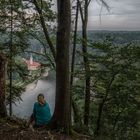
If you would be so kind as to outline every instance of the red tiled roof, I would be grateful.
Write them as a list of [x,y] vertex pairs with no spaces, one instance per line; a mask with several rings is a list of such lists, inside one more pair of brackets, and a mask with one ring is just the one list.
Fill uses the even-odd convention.
[[31,65],[30,60],[26,60],[26,62],[28,66],[32,66],[39,67],[41,64],[37,62],[33,62]]

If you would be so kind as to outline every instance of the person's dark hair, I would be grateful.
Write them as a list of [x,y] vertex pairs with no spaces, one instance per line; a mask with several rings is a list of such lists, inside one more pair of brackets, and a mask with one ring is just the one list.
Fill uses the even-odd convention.
[[44,94],[40,93],[37,97],[38,99],[40,96],[44,98]]

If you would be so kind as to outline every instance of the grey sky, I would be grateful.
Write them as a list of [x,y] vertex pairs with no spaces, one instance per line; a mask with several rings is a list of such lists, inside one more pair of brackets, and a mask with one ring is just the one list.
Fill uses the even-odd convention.
[[[106,0],[106,1],[110,7],[110,11],[108,12],[105,7],[102,8],[102,12],[101,21],[100,23],[100,18],[99,14],[100,14],[101,5],[100,5],[95,1],[97,0],[92,0],[92,1],[89,8],[89,14],[88,29],[91,30],[140,30],[140,0]],[[79,22],[79,30],[81,27],[81,22]]]

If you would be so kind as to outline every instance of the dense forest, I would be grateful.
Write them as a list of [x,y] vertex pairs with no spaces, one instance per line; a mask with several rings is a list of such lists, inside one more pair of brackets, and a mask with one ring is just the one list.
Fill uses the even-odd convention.
[[[140,140],[140,75],[140,31],[126,31],[88,30],[89,6],[92,0],[76,0],[72,1],[68,0],[63,1],[57,0],[57,7],[53,0],[1,0],[0,3],[0,139],[5,140],[12,139],[10,140],[21,139],[35,139],[39,140],[46,139],[54,139],[58,140],[69,139],[80,140],[84,139],[103,140]],[[21,96],[26,89],[26,86],[37,79],[41,78],[40,73],[49,68],[53,73],[53,78],[56,84],[55,89],[55,108],[51,119],[47,126],[41,130],[36,129],[32,132],[27,125],[27,120],[22,119],[13,115],[12,104],[18,101],[22,101]],[[42,66],[40,68],[31,72],[24,61],[32,58]],[[103,0],[98,0],[104,8],[109,9],[109,5]],[[78,31],[78,22],[80,21],[82,25],[82,29]],[[54,4],[57,8],[57,11],[54,7]]]

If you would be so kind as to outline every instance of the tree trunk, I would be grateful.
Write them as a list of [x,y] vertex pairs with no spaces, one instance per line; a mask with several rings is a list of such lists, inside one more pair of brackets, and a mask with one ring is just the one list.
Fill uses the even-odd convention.
[[49,35],[49,33],[46,26],[45,21],[43,16],[42,11],[38,4],[37,0],[34,0],[33,2],[35,6],[38,13],[39,13],[40,21],[44,34],[48,44],[52,53],[53,57],[56,63],[56,54],[55,49]]
[[96,126],[95,135],[98,136],[100,132],[101,125],[101,121],[103,112],[104,106],[107,100],[110,90],[112,84],[114,80],[116,75],[118,74],[116,73],[114,73],[111,79],[110,80],[110,81],[107,87],[105,96],[102,101],[100,105],[99,104],[98,113],[98,118],[96,124]]
[[73,46],[72,59],[71,66],[71,70],[70,83],[70,87],[71,91],[70,89],[71,93],[71,107],[73,108],[74,116],[74,122],[75,122],[79,121],[78,116],[78,112],[76,111],[78,111],[75,103],[74,102],[73,97],[72,99],[72,94],[73,80],[74,73],[75,59],[76,47],[77,33],[78,18],[79,8],[78,9],[79,5],[78,7],[78,1],[76,7],[77,7],[76,10],[75,25],[74,33]]
[[[91,1],[92,0],[83,0],[83,1],[77,0],[80,10],[80,12],[82,23],[82,40],[83,38],[82,43],[83,54],[84,64],[85,70],[85,74],[86,84],[85,82],[86,87],[85,100],[85,104],[84,119],[84,123],[87,127],[89,123],[90,109],[90,86],[91,82],[90,73],[90,67],[88,58],[87,53],[87,31],[88,15],[88,8]],[[106,3],[102,0],[100,1],[107,7],[108,7]],[[81,2],[82,4],[84,1],[84,6],[82,8],[82,6]]]
[[89,124],[89,120],[90,106],[90,68],[88,58],[86,54],[87,54],[87,32],[86,32],[87,30],[86,23],[84,23],[83,27],[82,31],[83,30],[82,36],[83,38],[82,47],[84,56],[83,54],[83,58],[84,60],[85,74],[85,78],[86,82],[85,85],[86,83],[85,98],[85,103],[84,118],[84,124],[87,125]]
[[89,62],[87,54],[88,50],[87,49],[88,45],[87,47],[87,31],[88,15],[88,2],[89,1],[85,0],[84,11],[83,16],[84,18],[82,22],[82,44],[83,56],[85,71],[85,82],[86,86],[85,95],[85,102],[84,117],[84,123],[87,127],[89,125],[89,121],[90,109],[90,69]]
[[56,94],[55,109],[53,117],[51,122],[51,126],[54,128],[60,129],[66,131],[66,133],[69,133],[70,129],[71,111],[70,103],[69,78],[69,46],[70,40],[71,22],[71,17],[70,4],[70,0],[57,0],[58,4],[58,22],[57,41],[57,50],[56,69]]
[[6,63],[7,65],[6,60],[2,55],[1,53],[0,55],[0,117],[6,117],[7,113],[5,103],[5,93],[6,89],[5,85],[6,79],[6,70],[7,72],[6,67]]
[[72,89],[73,81],[74,67],[75,61],[75,57],[76,47],[77,33],[78,17],[78,15],[79,11],[78,13],[79,9],[78,6],[79,8],[78,3],[77,1],[76,15],[75,20],[75,26],[74,33],[73,46],[72,58],[71,67],[71,75],[70,82],[70,86]]
[[103,99],[103,100],[99,106],[98,111],[98,118],[96,123],[96,127],[95,134],[97,137],[99,134],[101,125],[101,121],[103,110],[104,105],[106,101],[106,99]]

